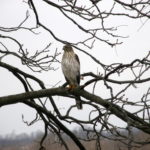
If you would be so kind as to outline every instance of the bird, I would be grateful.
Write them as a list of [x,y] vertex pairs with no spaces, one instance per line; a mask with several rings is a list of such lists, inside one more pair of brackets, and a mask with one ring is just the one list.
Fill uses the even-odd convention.
[[[74,51],[71,45],[72,44],[67,44],[63,46],[64,53],[63,54],[61,64],[62,71],[67,82],[69,86],[68,88],[69,90],[79,87],[80,83],[80,63],[78,55],[74,53]],[[78,109],[82,109],[82,103],[80,97],[81,96],[77,96],[75,97],[76,103],[76,105]]]

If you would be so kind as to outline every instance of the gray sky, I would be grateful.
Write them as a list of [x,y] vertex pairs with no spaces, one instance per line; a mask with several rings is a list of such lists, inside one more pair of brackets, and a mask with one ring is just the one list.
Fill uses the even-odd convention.
[[[149,28],[150,24],[148,21],[140,30],[138,30],[142,24],[140,21],[130,20],[122,18],[122,20],[114,20],[111,22],[120,25],[127,25],[120,29],[122,34],[130,37],[128,38],[122,39],[124,43],[122,45],[112,48],[107,45],[103,43],[98,43],[97,42],[93,50],[95,56],[100,59],[101,62],[108,64],[116,62],[123,62],[128,63],[136,58],[141,58],[145,56],[148,52],[150,48],[150,41],[149,43],[150,36],[150,32]],[[24,114],[25,119],[29,121],[34,119],[35,114],[33,110],[22,104],[17,104],[15,105],[7,106],[0,108],[0,135],[5,135],[12,132],[19,133],[25,132],[28,133],[38,130],[38,129],[43,130],[43,125],[39,122],[35,124],[31,127],[27,127],[21,120],[21,115]],[[65,40],[76,41],[80,38],[82,39],[85,35],[80,33],[77,28],[72,25],[69,21],[65,20],[63,16],[57,11],[51,7],[48,7],[42,3],[37,3],[38,7],[41,21],[55,32],[57,36]],[[35,26],[35,22],[33,13],[31,12],[26,4],[19,0],[0,0],[0,27],[13,27],[18,26],[20,22],[25,17],[27,9],[28,9],[31,15],[30,17],[24,25],[25,27]],[[22,43],[23,43],[25,48],[29,50],[32,55],[37,49],[41,50],[50,42],[52,42],[52,49],[58,48],[60,52],[63,44],[58,44],[50,35],[42,29],[40,28],[35,31],[40,32],[40,35],[35,35],[27,31],[22,30],[9,34],[18,39]],[[19,93],[24,91],[22,85],[6,70],[0,68],[0,72],[1,76],[0,81],[0,96],[12,94]],[[60,64],[56,64],[59,69],[55,72],[46,72],[41,74],[37,73],[36,76],[37,76],[44,81],[48,88],[53,87],[51,86],[60,81],[62,84],[65,80],[61,72]],[[78,51],[77,52],[80,58],[81,64],[81,73],[93,71],[96,72],[97,70],[97,65],[92,63],[93,62],[82,53]],[[20,62],[12,57],[8,57],[5,61],[18,67],[22,67]],[[17,47],[15,47],[14,43],[6,41],[8,43],[8,47],[13,51],[17,51]],[[88,112],[90,110],[88,108],[79,116],[85,117],[86,111]],[[130,97],[136,96],[129,92]],[[23,69],[27,70],[29,73],[34,74],[26,68]],[[61,103],[61,99],[58,98],[58,103]],[[77,116],[81,112],[76,112]],[[8,35],[3,33],[0,32],[0,34]],[[101,94],[105,93],[103,90]],[[84,65],[86,61],[86,66]],[[70,103],[68,100],[68,105]]]

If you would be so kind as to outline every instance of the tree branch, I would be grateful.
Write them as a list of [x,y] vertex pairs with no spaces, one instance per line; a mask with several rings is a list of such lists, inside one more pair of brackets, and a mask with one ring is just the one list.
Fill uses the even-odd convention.
[[125,110],[117,105],[112,103],[105,100],[100,97],[90,93],[84,90],[81,90],[78,88],[71,91],[69,91],[66,89],[62,87],[58,87],[60,88],[54,88],[41,90],[30,92],[23,93],[19,94],[0,97],[0,107],[10,104],[20,103],[21,102],[25,102],[29,100],[27,99],[32,99],[46,97],[59,95],[57,96],[67,96],[70,94],[76,95],[77,96],[81,96],[88,100],[89,100],[104,107],[113,114],[115,115],[122,120],[126,122],[130,121],[130,124],[134,127],[138,128],[143,131],[150,134],[150,124],[146,122],[142,119],[137,116],[136,116]]

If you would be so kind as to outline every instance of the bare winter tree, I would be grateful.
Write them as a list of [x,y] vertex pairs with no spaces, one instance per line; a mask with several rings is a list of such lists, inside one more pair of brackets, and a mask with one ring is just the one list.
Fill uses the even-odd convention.
[[[28,10],[19,25],[14,27],[10,26],[11,27],[0,26],[0,42],[1,46],[0,51],[0,67],[7,70],[20,81],[24,88],[24,93],[19,93],[15,95],[9,95],[0,97],[0,107],[6,107],[11,104],[22,103],[36,110],[37,114],[35,119],[31,122],[26,122],[23,117],[23,121],[29,125],[35,124],[38,120],[42,120],[45,125],[45,133],[40,143],[40,149],[44,149],[44,140],[49,132],[53,133],[59,140],[66,150],[70,149],[63,135],[65,133],[76,145],[81,150],[85,150],[84,142],[94,140],[96,144],[96,149],[101,150],[101,138],[107,138],[120,141],[127,145],[128,149],[130,150],[135,146],[140,146],[150,143],[150,139],[138,140],[133,138],[134,127],[150,135],[150,54],[150,50],[145,57],[141,59],[136,59],[127,64],[115,63],[107,65],[102,62],[91,53],[95,43],[104,43],[113,47],[122,44],[122,39],[125,35],[120,35],[118,31],[121,26],[110,24],[110,20],[122,17],[132,19],[148,21],[150,17],[150,0],[130,0],[126,1],[120,0],[86,0],[82,1],[76,0],[60,0],[56,1],[48,0],[27,0],[21,2],[27,6]],[[27,48],[24,48],[24,43],[11,34],[21,30],[34,34],[38,36],[40,34],[36,31],[40,28],[49,33],[55,40],[57,42],[63,45],[67,43],[71,44],[73,48],[85,54],[87,58],[97,64],[100,71],[96,72],[87,72],[81,75],[85,82],[80,87],[70,90],[66,89],[67,83],[63,83],[60,87],[56,84],[53,88],[47,88],[43,81],[36,77],[36,73],[42,73],[47,71],[56,72],[55,64],[60,64],[60,54],[62,50],[58,48],[52,54],[51,40],[49,43],[44,49],[31,54]],[[49,27],[44,24],[40,14],[38,2],[42,3],[51,9],[54,8],[76,27],[86,35],[83,40],[73,42],[61,38]],[[72,105],[65,110],[65,114],[61,112],[57,103],[58,96],[63,97],[64,103],[66,98],[70,98],[70,101],[74,99],[77,95],[81,97],[83,106],[82,114],[87,107],[90,108],[88,112],[88,119],[80,119],[72,114],[76,106]],[[132,100],[128,98],[127,92],[132,89],[139,90],[137,89],[144,86],[147,87],[147,91],[141,92],[141,98]],[[83,130],[84,136],[76,134],[67,128],[66,124],[76,124]],[[23,68],[19,68],[12,63],[8,63],[7,57],[12,56],[21,62]],[[34,15],[35,25],[32,27],[26,27],[25,24],[28,20],[31,14]],[[17,45],[18,51],[14,51],[6,45],[11,41]],[[106,97],[101,96],[99,89],[101,85],[107,92]],[[123,127],[117,126],[115,119],[124,121],[125,126]],[[41,89],[39,90],[33,86],[33,81]],[[27,67],[28,67],[28,72],[22,70]],[[59,28],[63,28],[61,24]],[[4,85],[0,84],[1,88]],[[48,107],[50,104],[52,107]]]

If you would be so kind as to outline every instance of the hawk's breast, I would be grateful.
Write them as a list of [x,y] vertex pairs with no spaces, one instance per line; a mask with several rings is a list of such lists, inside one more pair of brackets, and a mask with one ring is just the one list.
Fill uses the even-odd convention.
[[62,70],[64,74],[64,75],[70,83],[71,84],[79,85],[78,84],[77,80],[77,76],[81,75],[80,74],[80,65],[76,58],[74,53],[69,53],[65,52],[63,56],[61,66],[62,64]]

